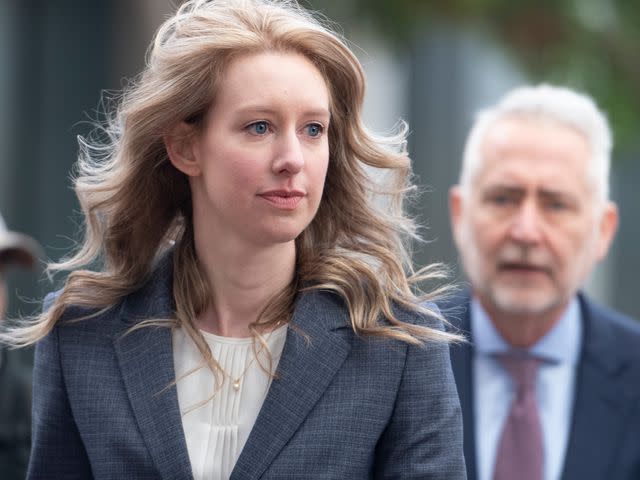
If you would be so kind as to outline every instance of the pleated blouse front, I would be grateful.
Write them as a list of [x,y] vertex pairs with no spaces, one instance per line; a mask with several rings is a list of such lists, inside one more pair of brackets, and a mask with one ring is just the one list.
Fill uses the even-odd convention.
[[202,332],[216,360],[224,372],[222,382],[207,367],[197,368],[203,365],[203,358],[191,338],[181,329],[176,329],[173,334],[174,360],[177,382],[177,392],[188,451],[195,480],[209,480],[228,479],[245,444],[264,401],[272,379],[265,369],[269,368],[269,356],[271,356],[271,371],[275,371],[285,343],[287,328],[285,324],[264,337],[270,351],[266,351],[256,339],[255,354],[252,338],[229,338]]

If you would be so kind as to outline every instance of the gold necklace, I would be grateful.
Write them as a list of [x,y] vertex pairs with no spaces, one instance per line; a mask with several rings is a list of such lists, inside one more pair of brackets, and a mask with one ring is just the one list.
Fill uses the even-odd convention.
[[230,375],[223,369],[223,373],[228,379],[232,381],[231,385],[234,391],[237,392],[240,390],[241,382],[249,369],[253,363],[257,356],[263,350],[261,349],[258,353],[254,353],[252,358],[248,364],[242,372],[238,377],[234,378]]
[[278,323],[273,330],[272,329],[264,340],[264,343],[261,343],[260,348],[257,352],[254,352],[253,356],[247,365],[239,376],[234,378],[218,363],[218,366],[222,372],[224,377],[230,379],[233,390],[237,393],[240,389],[242,381],[245,375],[256,359],[258,355],[260,355],[264,349],[265,344],[269,341],[274,331],[278,329],[280,325]]

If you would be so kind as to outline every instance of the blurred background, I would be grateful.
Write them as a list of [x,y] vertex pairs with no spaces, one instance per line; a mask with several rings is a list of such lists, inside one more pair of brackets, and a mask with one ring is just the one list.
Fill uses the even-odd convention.
[[[313,0],[304,3],[337,22],[363,64],[369,81],[364,116],[372,129],[386,133],[402,118],[410,124],[409,146],[418,183],[426,192],[413,208],[431,242],[416,251],[416,263],[442,261],[457,267],[457,259],[448,225],[447,190],[456,180],[465,136],[477,110],[493,102],[511,87],[523,83],[553,82],[588,92],[608,114],[615,136],[612,193],[621,210],[621,226],[609,257],[596,271],[587,288],[600,300],[640,319],[640,310],[635,283],[640,266],[640,257],[635,250],[640,243],[640,196],[636,184],[640,179],[640,81],[640,2],[602,0]],[[175,0],[0,0],[0,208],[10,228],[30,234],[42,243],[49,259],[57,260],[71,249],[81,230],[81,219],[71,186],[70,173],[77,154],[77,136],[90,132],[102,90],[118,90],[142,69],[146,48],[157,25],[175,8]],[[37,312],[43,293],[54,288],[50,281],[40,275],[14,272],[10,275],[10,316]]]

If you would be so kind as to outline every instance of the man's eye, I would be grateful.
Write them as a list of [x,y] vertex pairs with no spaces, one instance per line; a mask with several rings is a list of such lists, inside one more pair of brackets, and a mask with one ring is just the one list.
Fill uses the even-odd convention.
[[258,135],[263,135],[267,133],[269,129],[269,124],[265,121],[259,121],[251,124],[247,127],[250,133],[252,133]]
[[321,125],[316,123],[313,123],[306,126],[307,134],[311,137],[316,137],[320,136],[323,132],[325,128]]
[[500,206],[512,204],[515,202],[515,199],[507,195],[495,195],[491,197],[490,196],[489,201],[494,204]]
[[550,200],[546,202],[546,205],[547,209],[551,210],[560,211],[564,210],[567,208],[567,204],[561,201],[558,201]]

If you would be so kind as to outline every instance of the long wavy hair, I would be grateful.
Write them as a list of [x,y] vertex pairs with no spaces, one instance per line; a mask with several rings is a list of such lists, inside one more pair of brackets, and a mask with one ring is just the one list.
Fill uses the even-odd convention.
[[[117,99],[100,128],[100,138],[80,139],[80,151],[75,178],[75,188],[85,220],[84,240],[73,255],[48,267],[52,270],[70,271],[63,288],[50,308],[34,322],[11,332],[13,345],[33,344],[52,330],[68,307],[80,305],[100,314],[143,286],[149,278],[157,259],[171,249],[173,253],[173,293],[176,307],[175,318],[163,320],[171,326],[185,328],[212,369],[216,370],[216,362],[194,322],[211,301],[208,284],[194,247],[191,194],[187,178],[170,163],[163,139],[180,122],[198,123],[215,99],[218,83],[228,64],[237,56],[271,51],[302,54],[318,68],[330,89],[329,165],[322,200],[315,218],[296,240],[296,272],[292,283],[272,299],[252,326],[252,333],[290,320],[296,296],[305,290],[318,289],[334,291],[347,306],[353,330],[358,334],[391,337],[405,342],[448,341],[458,337],[441,330],[401,322],[393,305],[437,316],[422,304],[440,291],[425,294],[420,287],[442,274],[436,266],[416,270],[412,267],[410,244],[419,239],[414,222],[406,216],[404,201],[413,191],[410,160],[406,151],[406,126],[401,125],[397,134],[379,138],[368,132],[361,120],[365,81],[361,65],[344,40],[321,19],[289,0],[191,0],[183,4],[158,30],[148,53],[145,70]],[[162,319],[150,319],[147,323],[163,323]]]

